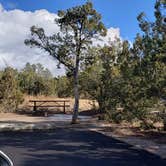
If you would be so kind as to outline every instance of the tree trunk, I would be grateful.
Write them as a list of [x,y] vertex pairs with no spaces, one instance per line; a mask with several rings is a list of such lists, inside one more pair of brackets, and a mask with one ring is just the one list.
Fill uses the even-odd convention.
[[76,65],[74,73],[74,98],[75,98],[73,111],[72,124],[76,124],[77,122],[78,115],[79,105],[79,82],[78,78],[79,64],[79,56],[77,56],[76,61]]
[[101,96],[98,97],[99,111],[100,114],[104,113],[105,109],[104,108],[105,104],[104,106],[104,96],[102,95],[104,95],[103,91],[103,87],[102,86],[98,86],[100,87],[100,91],[99,95]]
[[163,121],[164,127],[164,131],[166,131],[166,114]]

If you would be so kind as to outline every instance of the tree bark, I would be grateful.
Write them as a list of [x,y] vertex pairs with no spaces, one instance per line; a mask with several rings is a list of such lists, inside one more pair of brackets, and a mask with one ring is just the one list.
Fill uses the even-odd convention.
[[73,111],[72,124],[76,124],[78,122],[78,118],[79,104],[79,77],[78,79],[79,75],[79,70],[80,56],[82,44],[82,38],[81,40],[82,32],[82,24],[81,22],[81,26],[79,30],[77,31],[73,30],[75,31],[75,35],[76,49],[76,57],[75,62],[74,77],[74,98],[75,98]]
[[164,131],[166,131],[166,114],[163,121],[164,127]]
[[74,101],[75,99],[74,103],[73,114],[72,120],[72,124],[76,124],[77,122],[78,115],[79,105],[79,82],[78,78],[79,68],[79,56],[77,56],[76,59],[76,66],[74,72]]

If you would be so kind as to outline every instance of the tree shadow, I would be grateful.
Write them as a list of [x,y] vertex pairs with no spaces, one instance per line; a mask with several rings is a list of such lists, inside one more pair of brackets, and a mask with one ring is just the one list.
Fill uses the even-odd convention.
[[30,165],[39,166],[47,166],[45,165],[54,166],[116,166],[155,166],[157,165],[162,166],[166,165],[166,161],[161,159],[160,157],[142,150],[139,150],[132,146],[123,142],[117,140],[95,132],[76,129],[56,129],[56,130],[45,132],[40,131],[32,132],[6,132],[0,133],[0,149],[7,153],[14,161],[15,165],[19,166],[26,166]]

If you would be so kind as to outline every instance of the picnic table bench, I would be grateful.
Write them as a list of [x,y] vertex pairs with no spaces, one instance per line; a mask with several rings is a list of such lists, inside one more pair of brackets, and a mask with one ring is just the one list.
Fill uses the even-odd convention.
[[[59,107],[63,108],[63,113],[66,113],[66,108],[70,107],[70,103],[69,105],[70,100],[29,100],[29,102],[33,103],[33,111],[34,113],[38,112],[38,109],[36,108],[44,108],[55,107]],[[46,116],[48,115],[48,111],[46,109],[44,112],[45,117]],[[55,104],[50,104],[53,103]]]

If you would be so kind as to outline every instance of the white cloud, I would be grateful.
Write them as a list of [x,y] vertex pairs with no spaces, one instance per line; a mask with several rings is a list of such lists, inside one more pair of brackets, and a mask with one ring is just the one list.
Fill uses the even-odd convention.
[[117,38],[121,39],[120,34],[120,29],[118,28],[111,28],[113,27],[107,29],[107,35],[103,37],[99,37],[99,40],[95,41],[97,40],[94,40],[93,43],[95,45],[105,46],[104,45],[109,43],[110,42],[116,41],[114,40]]
[[[40,63],[42,64],[50,70],[54,75],[58,75],[65,72],[62,68],[61,70],[56,68],[56,63],[54,59],[49,56],[45,53],[34,48],[33,49],[28,47],[24,45],[24,40],[28,38],[29,38],[30,32],[30,27],[34,25],[36,25],[40,27],[43,27],[48,35],[58,32],[59,30],[58,26],[55,24],[54,19],[57,18],[57,15],[49,12],[46,10],[38,10],[34,12],[19,10],[16,9],[8,11],[4,9],[2,5],[0,3],[0,28],[1,26],[0,35],[0,68],[4,68],[7,65],[20,69],[24,67],[24,66],[27,62],[34,63]],[[109,30],[108,28],[108,33],[107,37],[103,38],[104,42],[107,42],[109,38],[112,40],[116,37],[115,36],[119,37],[120,35],[119,29],[111,28]],[[104,43],[100,41],[99,44],[100,44]]]

